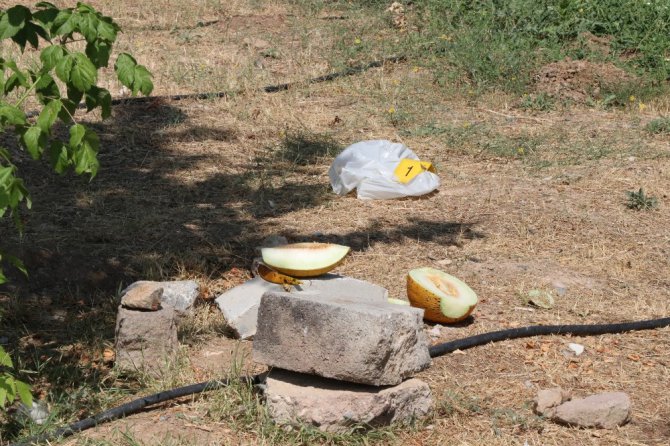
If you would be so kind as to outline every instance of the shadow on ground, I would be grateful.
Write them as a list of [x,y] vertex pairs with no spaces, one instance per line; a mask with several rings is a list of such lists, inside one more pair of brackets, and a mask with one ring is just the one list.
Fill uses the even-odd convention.
[[[101,137],[100,171],[93,181],[70,174],[56,176],[46,164],[33,162],[17,151],[17,165],[33,196],[33,209],[23,213],[25,232],[20,238],[8,220],[0,223],[3,248],[23,259],[30,274],[29,279],[8,270],[11,283],[0,288],[0,337],[28,370],[37,370],[40,378],[49,384],[53,398],[85,388],[95,393],[100,385],[100,361],[85,356],[92,349],[102,351],[113,342],[117,295],[122,286],[140,279],[167,279],[185,271],[213,278],[235,268],[248,269],[256,248],[267,234],[261,226],[270,219],[305,208],[317,207],[334,198],[328,184],[303,182],[305,177],[316,175],[315,163],[331,159],[343,148],[330,137],[305,133],[290,133],[277,145],[240,161],[239,153],[224,154],[206,175],[187,176],[209,162],[207,151],[180,150],[180,142],[208,144],[233,143],[243,137],[229,129],[203,127],[193,122],[176,106],[160,103],[118,106],[111,120],[91,124]],[[344,234],[319,234],[282,233],[292,240],[330,241],[351,246],[353,250],[364,251],[374,243],[396,241],[406,237],[455,245],[464,238],[482,237],[467,224],[418,220],[409,220],[406,225],[386,227],[378,221],[363,229]],[[81,395],[81,405],[92,396]]]

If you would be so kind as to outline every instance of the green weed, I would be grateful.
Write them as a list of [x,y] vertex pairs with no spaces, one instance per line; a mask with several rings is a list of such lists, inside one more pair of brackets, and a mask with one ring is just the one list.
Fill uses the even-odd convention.
[[660,117],[649,122],[645,127],[647,131],[653,134],[670,134],[670,117]]
[[647,210],[656,208],[658,204],[657,198],[652,196],[646,195],[642,187],[637,191],[626,191],[627,199],[627,206],[629,209],[642,210]]
[[524,94],[521,101],[520,106],[521,108],[526,110],[541,111],[549,111],[555,108],[555,101],[550,96],[545,93],[540,93],[538,94]]

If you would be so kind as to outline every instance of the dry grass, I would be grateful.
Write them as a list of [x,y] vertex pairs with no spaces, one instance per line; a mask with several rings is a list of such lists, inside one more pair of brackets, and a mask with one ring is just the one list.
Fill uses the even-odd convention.
[[[282,1],[191,2],[160,0],[147,4],[93,1],[93,5],[118,19],[124,30],[118,50],[130,50],[155,73],[156,94],[220,91],[236,92],[223,100],[164,102],[116,107],[109,122],[93,122],[103,141],[100,173],[94,181],[49,175],[47,168],[22,161],[19,167],[35,198],[21,241],[3,225],[3,237],[26,261],[32,274],[29,284],[16,277],[13,287],[3,292],[3,306],[13,305],[0,333],[22,348],[29,368],[39,368],[34,390],[52,399],[83,384],[78,377],[87,370],[85,385],[105,392],[97,403],[104,407],[165,386],[212,378],[227,373],[236,356],[234,342],[220,337],[226,328],[205,301],[185,331],[183,366],[166,381],[124,383],[98,358],[113,339],[114,300],[121,285],[137,279],[198,279],[210,298],[246,279],[255,246],[268,235],[281,234],[293,241],[329,241],[352,245],[353,253],[337,271],[386,286],[394,297],[404,298],[404,276],[411,267],[434,266],[466,279],[482,298],[472,324],[446,330],[442,341],[508,327],[544,323],[592,323],[660,317],[670,314],[670,208],[666,203],[670,182],[667,140],[644,130],[645,123],[668,111],[667,98],[639,108],[608,110],[575,106],[539,113],[518,108],[518,99],[501,94],[476,99],[434,86],[431,73],[410,63],[390,65],[353,77],[272,94],[258,92],[265,85],[308,78],[331,71],[340,23],[322,18],[338,10],[311,15]],[[668,383],[670,329],[575,339],[564,337],[509,341],[439,358],[421,377],[431,385],[438,403],[435,417],[425,425],[370,439],[371,443],[493,445],[612,444],[667,444],[670,437]],[[355,440],[278,434],[248,420],[212,419],[207,398],[185,401],[99,428],[67,444],[246,444],[345,443]],[[326,173],[335,151],[357,141],[378,138],[401,141],[437,165],[442,182],[439,192],[423,199],[371,202],[331,194]],[[533,414],[529,404],[538,389],[558,385],[572,389],[577,396],[608,390],[628,391],[635,407],[632,423],[610,432],[560,427]],[[553,309],[528,311],[521,294],[533,288],[553,289],[558,281],[568,289]],[[625,191],[641,188],[660,201],[658,209],[641,212],[627,209]],[[68,420],[97,411],[97,406],[74,410],[87,399],[85,394],[62,413]],[[563,355],[568,342],[584,343],[587,352],[578,358]],[[55,364],[71,367],[60,381],[47,371]],[[113,94],[119,86],[106,80]]]

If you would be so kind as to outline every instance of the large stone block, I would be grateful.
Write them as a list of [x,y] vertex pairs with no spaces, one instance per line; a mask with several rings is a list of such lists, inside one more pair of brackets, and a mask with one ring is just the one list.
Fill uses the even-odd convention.
[[332,293],[308,295],[296,293],[270,292],[263,295],[258,313],[258,328],[253,345],[253,359],[257,362],[293,371],[307,373],[340,380],[373,385],[397,385],[403,380],[428,367],[430,363],[427,341],[423,331],[423,311],[415,308],[382,302],[364,302],[359,299],[340,296],[334,289]]
[[[257,316],[261,298],[266,292],[284,292],[283,286],[267,282],[258,276],[221,294],[215,301],[229,325],[240,339],[247,339],[254,336],[257,328]],[[330,294],[336,292],[342,296],[376,302],[386,302],[389,292],[383,287],[364,281],[332,274],[327,274],[310,280],[305,279],[302,284],[293,288],[291,293],[298,295]]]
[[315,426],[324,431],[333,432],[343,432],[355,426],[376,427],[398,422],[406,422],[426,416],[432,408],[432,400],[430,388],[427,384],[417,379],[411,379],[390,387],[381,387],[355,384],[281,370],[274,368],[266,379],[265,395],[269,414],[276,423],[295,425],[305,424]]
[[143,371],[156,375],[160,375],[162,369],[172,363],[176,358],[179,346],[177,335],[176,313],[173,307],[166,305],[156,311],[141,311],[129,309],[119,306],[117,317],[115,337],[116,337],[116,367],[123,370],[138,371]]

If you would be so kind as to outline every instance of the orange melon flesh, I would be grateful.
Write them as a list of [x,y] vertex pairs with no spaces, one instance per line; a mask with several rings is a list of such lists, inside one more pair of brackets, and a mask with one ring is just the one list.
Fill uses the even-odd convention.
[[452,323],[460,321],[468,317],[474,309],[478,301],[476,293],[466,284],[460,280],[442,271],[427,267],[411,270],[407,277],[407,294],[411,305],[424,309],[424,319],[439,323]]
[[335,244],[323,243],[297,243],[273,247],[261,248],[261,253],[264,263],[281,273],[294,277],[315,277],[329,272],[342,262],[345,257],[350,251],[349,247]]

